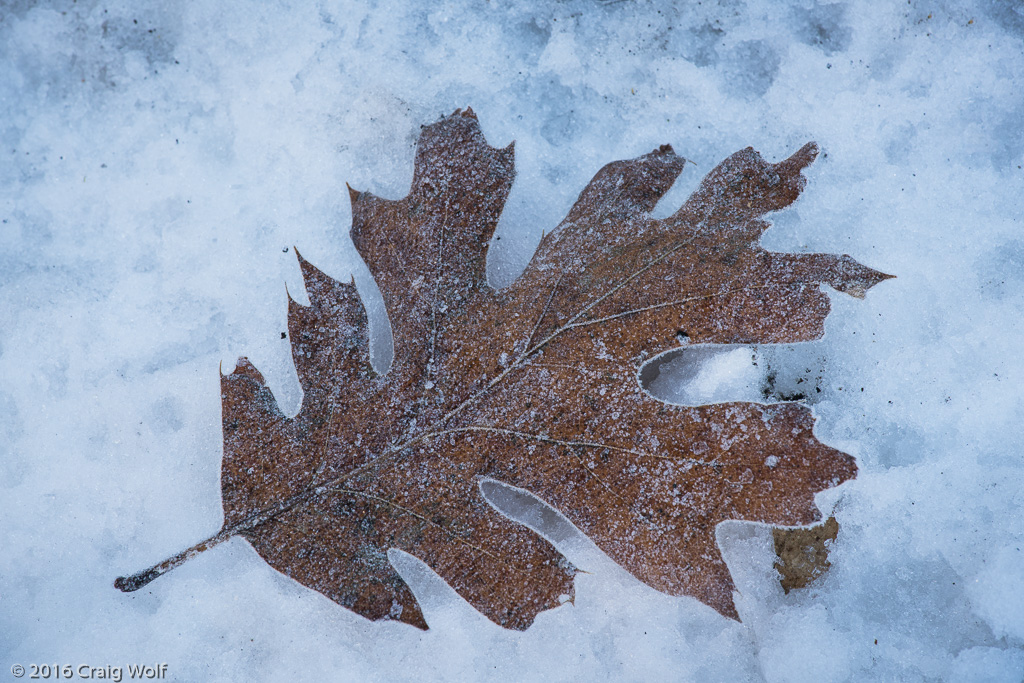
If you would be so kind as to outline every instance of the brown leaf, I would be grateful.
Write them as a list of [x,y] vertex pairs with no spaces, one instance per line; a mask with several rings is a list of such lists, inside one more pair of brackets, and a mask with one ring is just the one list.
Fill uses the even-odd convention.
[[277,570],[369,619],[394,619],[427,628],[416,600],[388,560],[388,549],[401,549],[423,560],[479,611],[503,626],[524,630],[539,613],[572,596],[575,569],[544,537],[496,512],[482,496],[481,483],[492,480],[530,491],[559,510],[616,561],[647,584],[672,595],[690,595],[734,618],[732,581],[715,542],[715,526],[725,519],[801,526],[820,519],[812,496],[856,475],[852,458],[815,440],[811,413],[803,405],[730,403],[691,407],[668,405],[647,395],[637,378],[645,359],[678,346],[683,331],[692,344],[791,343],[819,338],[830,306],[821,284],[858,296],[887,276],[841,255],[768,253],[756,243],[767,226],[760,216],[793,203],[804,184],[800,173],[817,155],[812,143],[778,165],[766,163],[753,149],[739,151],[712,171],[682,208],[664,221],[649,215],[686,163],[667,145],[637,159],[609,164],[587,185],[562,225],[544,237],[523,276],[502,291],[489,287],[485,275],[486,251],[514,178],[513,148],[490,148],[471,109],[424,128],[417,149],[412,187],[407,197],[391,201],[351,190],[353,241],[377,281],[392,322],[395,361],[383,377],[370,367],[366,315],[353,283],[339,284],[299,257],[311,306],[289,305],[289,335],[304,399],[294,419],[282,414],[260,374],[244,359],[222,380],[224,444],[222,487],[225,521],[219,535],[117,585],[132,591],[199,551],[240,534]]
[[804,529],[773,529],[773,537],[776,556],[775,569],[780,573],[780,583],[786,593],[795,588],[803,588],[826,572],[831,565],[828,559],[828,549],[826,542],[834,541],[838,537],[839,525],[835,517],[831,516],[822,524]]

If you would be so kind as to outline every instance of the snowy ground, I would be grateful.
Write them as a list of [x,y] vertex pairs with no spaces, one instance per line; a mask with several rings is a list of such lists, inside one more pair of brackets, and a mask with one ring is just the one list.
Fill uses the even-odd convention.
[[[1022,456],[1024,296],[1024,8],[1018,0],[860,2],[729,0],[679,3],[571,1],[564,2],[206,3],[0,0],[0,677],[15,664],[114,665],[166,662],[172,681],[443,680],[1021,681],[1024,670],[1024,460]],[[374,303],[376,357],[387,359],[389,331],[370,278],[347,237],[350,215],[344,183],[393,198],[407,191],[418,126],[469,104],[496,147],[515,139],[519,177],[501,226],[492,281],[507,283],[600,165],[669,143],[692,161],[658,210],[665,215],[725,156],[750,144],[775,161],[815,139],[823,150],[800,202],[777,217],[763,244],[775,250],[840,252],[896,276],[859,301],[835,294],[826,339],[800,348],[754,350],[775,356],[782,383],[808,372],[819,438],[859,457],[859,478],[818,499],[842,524],[828,575],[810,589],[783,595],[773,570],[769,531],[751,524],[722,525],[719,536],[739,590],[740,625],[691,600],[667,597],[643,586],[581,543],[562,545],[571,560],[593,572],[578,578],[576,602],[545,614],[525,633],[506,632],[486,621],[411,562],[402,566],[422,600],[431,631],[368,622],[272,571],[244,541],[232,540],[129,596],[111,588],[114,576],[147,566],[215,532],[221,524],[219,366],[246,354],[265,373],[286,411],[301,400],[285,339],[285,288],[304,296],[292,247],[338,279],[354,277]],[[717,356],[692,380],[662,376],[657,390],[683,401],[745,397],[762,379],[743,352]]]

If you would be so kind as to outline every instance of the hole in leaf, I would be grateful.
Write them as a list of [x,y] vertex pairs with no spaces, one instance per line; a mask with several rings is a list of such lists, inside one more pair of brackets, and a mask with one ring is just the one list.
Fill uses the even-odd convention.
[[486,500],[502,514],[534,530],[554,543],[561,543],[577,538],[580,534],[572,524],[556,510],[540,499],[527,491],[493,480],[485,480],[480,483],[480,488]]
[[653,359],[641,368],[639,379],[644,389],[660,400],[675,404],[693,406],[735,401],[766,403],[801,401],[812,404],[821,399],[827,368],[820,342],[784,345],[699,345],[670,351]]

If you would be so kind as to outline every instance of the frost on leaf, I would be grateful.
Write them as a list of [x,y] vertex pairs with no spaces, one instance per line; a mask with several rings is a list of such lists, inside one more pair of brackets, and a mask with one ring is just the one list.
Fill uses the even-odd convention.
[[858,297],[887,276],[842,255],[769,253],[758,245],[766,213],[791,205],[805,183],[800,172],[817,154],[812,143],[775,165],[748,148],[730,156],[709,174],[686,203],[671,217],[656,221],[649,213],[685,165],[669,146],[601,168],[559,227],[545,235],[523,276],[502,291],[491,288],[485,278],[486,251],[514,178],[513,148],[490,148],[471,109],[424,128],[419,142],[411,191],[398,201],[351,190],[353,242],[372,272],[386,303],[394,334],[394,362],[381,377],[370,366],[366,314],[354,285],[335,281],[299,257],[311,305],[289,304],[289,336],[304,399],[295,418],[284,417],[259,372],[244,360],[222,381],[224,449],[222,488],[225,522],[219,535],[138,575],[117,580],[124,591],[137,588],[193,554],[234,535],[242,535],[272,567],[371,620],[392,619],[427,628],[416,599],[388,561],[389,548],[418,556],[475,607],[499,625],[522,630],[572,592],[575,569],[545,538],[496,512],[482,496],[480,482],[490,479],[528,490],[559,510],[619,564],[649,585],[672,595],[691,596],[734,618],[733,582],[715,542],[715,525],[734,518],[795,527],[817,521],[814,493],[856,476],[852,458],[817,441],[809,409],[797,404],[728,403],[694,407],[667,405],[646,394],[636,378],[643,360],[677,346],[684,332],[691,344],[792,343],[820,338],[830,305],[821,283]]

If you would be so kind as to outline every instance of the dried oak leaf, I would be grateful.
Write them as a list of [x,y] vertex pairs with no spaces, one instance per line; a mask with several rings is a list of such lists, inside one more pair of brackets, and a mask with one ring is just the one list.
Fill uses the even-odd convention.
[[531,492],[557,509],[624,568],[649,585],[672,595],[689,595],[735,619],[732,581],[715,542],[715,525],[724,520],[750,520],[779,525],[804,525],[820,519],[812,496],[856,475],[853,459],[814,438],[812,413],[800,404],[727,403],[694,407],[667,405],[644,392],[637,372],[646,359],[679,346],[683,330],[693,344],[793,343],[819,338],[830,306],[821,283],[858,297],[887,276],[840,255],[768,253],[757,242],[768,225],[760,216],[792,204],[805,182],[800,173],[817,155],[813,143],[775,165],[748,147],[718,165],[676,214],[659,221],[649,215],[686,163],[667,145],[634,160],[611,163],[597,173],[558,228],[545,236],[519,280],[499,291],[487,285],[486,252],[514,178],[513,147],[490,148],[471,109],[422,129],[411,192],[395,202],[352,190],[352,239],[378,283],[392,321],[395,360],[383,377],[370,366],[366,315],[354,284],[336,282],[299,257],[311,306],[290,302],[288,323],[294,361],[305,397],[294,419],[282,414],[259,372],[244,359],[222,380],[224,449],[222,484],[225,523],[219,534],[149,570],[117,581],[122,590],[134,590],[199,551],[240,534],[277,570],[371,620],[392,619],[427,628],[417,601],[387,558],[392,547],[419,557],[474,607],[505,628],[521,629],[572,594],[575,569],[544,537],[494,511],[482,494],[481,483],[493,480]]

